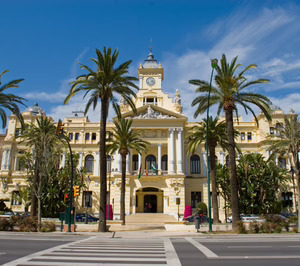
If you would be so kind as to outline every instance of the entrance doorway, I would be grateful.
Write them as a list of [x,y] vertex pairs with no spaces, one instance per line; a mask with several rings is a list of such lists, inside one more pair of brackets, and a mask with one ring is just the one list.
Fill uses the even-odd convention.
[[144,198],[144,212],[147,213],[156,213],[157,211],[157,196],[155,195],[145,195]]
[[136,206],[136,213],[163,213],[163,190],[157,188],[151,187],[146,187],[140,189],[136,191],[136,202],[135,200]]

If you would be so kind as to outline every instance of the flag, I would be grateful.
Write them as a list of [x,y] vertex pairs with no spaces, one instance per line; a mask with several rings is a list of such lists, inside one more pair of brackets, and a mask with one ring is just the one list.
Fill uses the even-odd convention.
[[146,176],[148,176],[148,164],[146,162]]
[[142,176],[142,162],[141,162],[139,170],[139,171],[138,179],[139,181]]
[[155,171],[156,175],[158,174],[158,170],[155,166],[155,164],[156,163],[152,162],[151,169]]

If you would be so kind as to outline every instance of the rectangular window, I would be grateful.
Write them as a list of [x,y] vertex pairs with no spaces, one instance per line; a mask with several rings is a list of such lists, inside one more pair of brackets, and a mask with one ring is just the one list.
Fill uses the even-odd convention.
[[293,207],[293,193],[291,192],[282,192],[282,205],[284,208],[289,207]]
[[82,200],[83,198],[82,206],[88,208],[92,208],[92,191],[83,191],[83,195]]
[[75,140],[79,140],[80,136],[80,134],[79,133],[75,133]]
[[247,138],[248,140],[252,140],[252,133],[250,132],[247,133]]
[[242,132],[241,135],[241,140],[245,140],[245,132]]
[[90,135],[91,134],[87,133],[85,135],[85,140],[89,140],[90,139]]
[[275,128],[274,127],[270,127],[270,135],[274,135],[275,133]]
[[96,133],[92,133],[92,140],[96,140]]
[[73,140],[73,133],[69,133],[69,139],[72,140]]
[[191,192],[191,202],[192,208],[196,208],[198,203],[200,203],[202,199],[201,198],[201,192]]
[[12,205],[20,205],[22,204],[21,200],[20,193],[19,191],[12,191]]
[[20,135],[21,131],[21,129],[16,129],[15,132],[15,137],[18,137]]

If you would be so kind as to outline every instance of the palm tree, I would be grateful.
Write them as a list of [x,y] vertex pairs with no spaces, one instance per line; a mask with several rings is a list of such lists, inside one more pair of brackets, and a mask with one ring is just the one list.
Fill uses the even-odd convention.
[[138,80],[137,78],[125,75],[128,74],[128,68],[132,61],[128,61],[115,68],[115,64],[119,55],[118,49],[112,52],[112,49],[104,47],[103,54],[100,50],[96,49],[97,58],[90,59],[95,63],[97,68],[96,72],[86,65],[80,64],[82,69],[87,71],[88,73],[77,78],[72,84],[69,95],[66,98],[64,102],[66,104],[79,92],[84,91],[85,93],[84,98],[87,94],[91,94],[85,109],[85,115],[91,106],[95,109],[99,100],[101,102],[100,123],[100,145],[99,149],[100,155],[100,196],[99,225],[98,230],[102,232],[106,232],[106,202],[107,180],[106,157],[106,125],[109,107],[110,102],[119,117],[120,115],[120,109],[115,96],[120,94],[133,110],[136,110],[133,102],[131,96],[136,96],[134,91],[132,89],[138,89],[138,86],[134,82]]
[[19,79],[11,81],[3,85],[2,84],[2,76],[8,72],[10,71],[8,70],[4,70],[0,75],[0,115],[2,122],[2,128],[5,128],[7,123],[7,117],[6,113],[4,109],[6,109],[10,110],[13,114],[17,116],[23,126],[23,119],[19,109],[18,104],[20,104],[24,105],[23,101],[25,100],[24,98],[17,96],[13,94],[5,94],[5,91],[10,88],[19,88],[19,83],[23,81],[25,79]]
[[222,147],[223,151],[224,150],[228,149],[228,145],[226,127],[225,121],[219,122],[219,117],[214,117],[210,116],[207,124],[207,119],[203,119],[203,121],[192,127],[187,136],[188,144],[188,153],[194,153],[197,148],[203,143],[206,143],[206,139],[207,125],[208,124],[209,131],[208,140],[208,145],[210,157],[210,166],[212,186],[212,202],[214,223],[217,224],[219,221],[218,203],[217,196],[216,170],[216,157],[215,159],[216,154],[215,150],[218,144]]
[[[296,175],[298,187],[298,224],[300,224],[300,182],[300,165],[299,161],[300,141],[300,123],[298,119],[298,114],[291,114],[284,117],[284,123],[279,123],[279,127],[277,127],[278,133],[276,136],[269,135],[269,144],[271,145],[269,149],[272,153],[272,155],[278,154],[281,155],[287,154],[288,157],[291,164],[292,168]],[[300,232],[300,226],[298,226],[298,232]]]
[[42,183],[48,181],[52,170],[59,162],[61,141],[56,137],[56,127],[52,119],[45,116],[41,117],[36,119],[36,123],[32,123],[26,126],[22,129],[21,134],[17,137],[23,140],[20,142],[25,142],[27,146],[32,147],[35,153],[31,155],[32,159],[30,172],[31,172],[33,176],[31,182],[33,187],[33,191],[31,209],[31,216],[36,216],[36,200],[38,203],[38,225],[39,231],[41,224],[41,211]]
[[[236,112],[238,117],[238,110],[237,106],[241,105],[247,113],[248,111],[253,114],[258,125],[257,117],[249,104],[257,105],[264,114],[268,120],[271,120],[270,110],[269,106],[270,102],[268,98],[260,94],[248,92],[245,90],[252,85],[266,83],[270,81],[266,79],[259,79],[248,82],[245,75],[248,70],[258,67],[254,64],[252,64],[247,67],[238,74],[235,73],[241,65],[237,63],[238,56],[234,58],[231,63],[227,63],[226,55],[222,54],[221,65],[216,65],[216,73],[215,80],[216,86],[209,87],[211,86],[208,82],[200,80],[190,80],[189,83],[197,86],[196,92],[202,94],[193,100],[192,106],[198,106],[194,116],[195,118],[206,111],[209,106],[218,105],[218,116],[223,109],[225,114],[227,129],[229,149],[230,167],[230,176],[232,209],[233,225],[233,229],[237,230],[237,222],[239,218],[238,184],[237,180],[235,147],[233,117],[233,112]],[[208,100],[207,93],[211,90],[211,97],[208,107]]]
[[133,120],[123,118],[119,117],[118,121],[114,121],[115,127],[111,136],[111,142],[108,146],[108,153],[112,154],[115,152],[121,153],[122,167],[121,191],[120,208],[120,218],[122,221],[122,225],[125,225],[125,193],[126,183],[125,185],[126,177],[126,157],[131,149],[135,150],[140,154],[147,151],[147,147],[150,143],[141,139],[140,137],[141,135],[140,131],[132,130],[131,128]]

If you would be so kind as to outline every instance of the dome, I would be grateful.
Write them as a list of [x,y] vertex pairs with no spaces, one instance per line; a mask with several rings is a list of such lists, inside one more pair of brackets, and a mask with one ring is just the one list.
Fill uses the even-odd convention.
[[154,59],[154,55],[152,53],[152,49],[151,49],[147,59],[146,58],[144,65],[143,63],[143,68],[159,68],[159,66],[158,61]]
[[31,112],[33,116],[34,115],[39,115],[46,116],[46,112],[40,107],[39,108],[38,103],[35,103],[34,106],[30,107],[29,106],[26,110],[26,112]]

